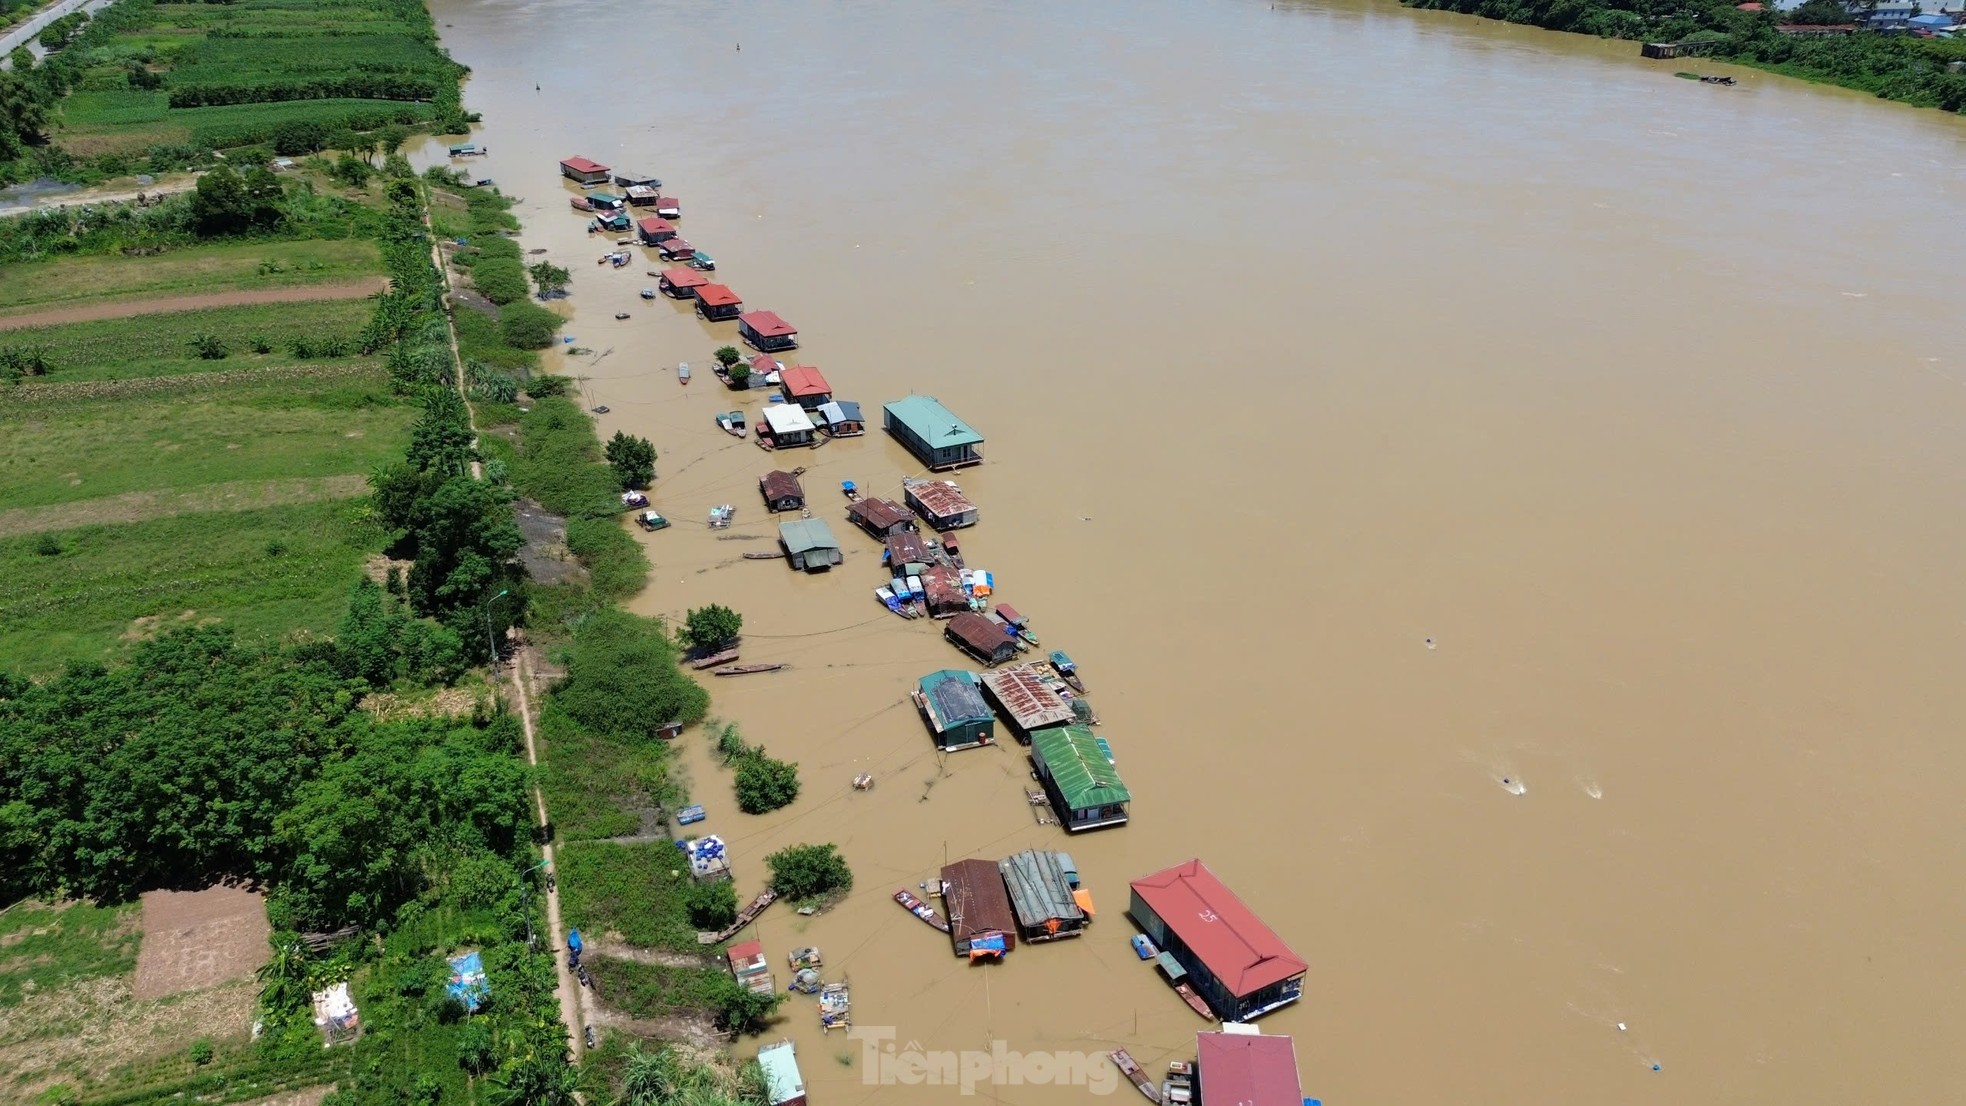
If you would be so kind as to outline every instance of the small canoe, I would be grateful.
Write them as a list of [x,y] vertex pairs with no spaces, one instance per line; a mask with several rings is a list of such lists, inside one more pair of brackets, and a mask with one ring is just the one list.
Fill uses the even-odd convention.
[[743,559],[758,560],[777,560],[782,559],[782,554],[775,552],[751,551],[742,554]]
[[1147,1098],[1158,1105],[1162,1101],[1159,1090],[1124,1048],[1112,1050],[1108,1055],[1119,1069],[1136,1087]]
[[657,293],[653,288],[644,288],[640,290],[640,297],[645,300],[651,300],[655,299]]
[[1131,945],[1140,959],[1144,961],[1154,959],[1157,954],[1157,950],[1150,939],[1144,934],[1135,934],[1131,939]]
[[699,670],[705,670],[729,663],[736,660],[740,651],[736,648],[731,648],[691,662],[693,668]]
[[944,933],[950,932],[950,924],[939,916],[935,910],[910,892],[904,889],[894,893],[895,901],[924,922]]
[[1085,687],[1077,672],[1077,666],[1067,654],[1062,651],[1052,651],[1048,656],[1053,667],[1067,684],[1080,694],[1085,694]]
[[857,502],[859,498],[859,493],[856,485],[854,481],[849,480],[842,482],[841,486],[844,496],[851,502]]
[[618,312],[613,316],[617,320],[626,320],[631,317],[629,313],[625,312]]
[[742,675],[775,671],[788,667],[783,663],[759,663],[734,665],[716,669],[711,675],[721,677]]
[[680,382],[685,385],[689,383],[691,378],[691,370],[688,362],[680,362],[677,368],[677,374]]

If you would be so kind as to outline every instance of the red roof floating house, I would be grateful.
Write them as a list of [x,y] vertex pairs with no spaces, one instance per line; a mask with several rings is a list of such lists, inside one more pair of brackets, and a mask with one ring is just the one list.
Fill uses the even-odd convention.
[[666,260],[687,260],[694,256],[694,247],[688,242],[680,237],[670,237],[658,243],[655,247],[662,258]]
[[1252,1019],[1299,999],[1308,964],[1298,956],[1197,858],[1132,882],[1129,914],[1152,941],[1184,967],[1197,991],[1226,1022]]
[[681,218],[680,201],[672,196],[663,195],[656,198],[654,205],[659,216],[671,219],[677,219]]
[[1303,1098],[1292,1038],[1284,1035],[1202,1032],[1196,1034],[1196,1069],[1198,1100],[1247,1106],[1302,1106]]
[[678,267],[663,270],[658,281],[658,286],[665,294],[677,299],[693,298],[696,289],[709,283],[709,278],[700,272],[689,268]]
[[728,947],[726,954],[730,970],[738,983],[754,993],[770,995],[776,992],[775,982],[763,951],[762,942],[757,939]]
[[585,157],[576,156],[560,161],[562,175],[580,184],[603,184],[608,181],[610,171],[608,167]]
[[796,329],[772,311],[754,311],[739,316],[739,332],[745,342],[761,352],[775,352],[797,348]]
[[695,291],[697,314],[708,321],[721,321],[738,317],[742,310],[742,299],[728,286],[721,284],[706,283]]
[[644,244],[653,246],[678,237],[678,230],[663,218],[647,217],[637,221],[637,232],[639,240]]
[[784,369],[781,373],[782,390],[787,399],[808,410],[812,410],[830,401],[831,397],[830,387],[818,368],[813,366],[799,365]]

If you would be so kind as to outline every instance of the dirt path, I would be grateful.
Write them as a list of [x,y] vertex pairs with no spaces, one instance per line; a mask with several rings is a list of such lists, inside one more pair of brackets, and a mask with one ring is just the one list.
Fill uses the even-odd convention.
[[251,289],[196,295],[107,301],[0,317],[0,331],[32,327],[114,319],[159,313],[262,304],[363,298],[387,288],[387,279],[377,277],[364,280],[268,289]]
[[108,523],[123,525],[185,514],[251,510],[327,500],[355,498],[367,490],[367,478],[359,473],[326,477],[232,481],[200,486],[179,492],[141,491],[58,504],[0,511],[0,538]]
[[[586,1023],[581,987],[560,951],[566,946],[556,881],[548,883],[545,897],[549,937],[549,952],[554,958],[561,1020],[569,1029],[572,1062],[578,1063],[585,1048],[581,1030]],[[531,696],[530,647],[520,646],[509,671],[524,734],[529,764],[537,769],[539,761]],[[542,789],[535,783],[533,794],[537,817],[541,826],[550,824]],[[544,861],[549,872],[556,870],[556,846],[550,841],[543,846]]]
[[663,950],[635,947],[606,936],[587,940],[588,948],[593,954],[623,960],[680,968],[695,968],[714,967],[715,963],[708,958]]
[[0,217],[10,217],[45,208],[133,202],[139,195],[147,197],[177,193],[194,186],[197,180],[205,174],[204,170],[194,172],[168,174],[155,178],[151,184],[138,188],[122,186],[39,192],[26,197],[0,200]]

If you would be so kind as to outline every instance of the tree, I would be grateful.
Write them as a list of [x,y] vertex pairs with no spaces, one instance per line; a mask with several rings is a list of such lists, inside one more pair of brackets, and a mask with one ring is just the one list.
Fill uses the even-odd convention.
[[282,156],[298,156],[313,153],[324,148],[329,135],[329,129],[322,123],[310,120],[291,120],[281,124],[275,129],[271,143],[275,152]]
[[624,489],[645,488],[652,482],[657,455],[651,442],[645,438],[630,436],[618,430],[606,445],[604,451],[606,459]]
[[736,389],[743,389],[748,387],[752,371],[747,365],[740,363],[731,366],[728,371],[731,386]]
[[739,760],[735,776],[735,792],[740,809],[746,814],[763,814],[782,808],[796,800],[800,789],[796,765],[769,757],[759,750],[753,750]]
[[713,977],[714,981],[707,989],[717,1008],[717,1023],[719,1028],[734,1034],[755,1034],[766,1028],[773,1013],[788,996],[783,993],[759,994],[740,984],[731,976],[720,973]]
[[264,166],[254,166],[245,173],[243,182],[249,223],[256,227],[269,228],[277,226],[283,217],[280,207],[284,194],[280,179]]
[[18,57],[26,48],[15,51],[15,67],[9,71],[0,71],[0,161],[10,161],[21,156],[25,146],[39,145],[45,142],[50,97],[42,86],[25,76],[33,61],[30,54],[28,67],[20,65]]
[[568,270],[545,261],[541,261],[529,266],[528,271],[543,298],[547,298],[564,293],[570,281],[571,274]]
[[506,343],[518,349],[534,350],[546,348],[552,344],[556,333],[563,323],[562,317],[552,311],[528,301],[505,304],[499,311],[501,334]]
[[351,187],[362,187],[369,183],[374,171],[370,165],[361,159],[349,153],[343,152],[336,160],[330,172],[333,178]]
[[741,353],[735,346],[725,345],[714,351],[715,359],[727,369],[737,364],[741,359]]
[[720,930],[734,921],[738,912],[734,885],[727,880],[693,883],[686,896],[686,907],[691,924],[699,930],[714,931]]
[[196,231],[202,236],[219,236],[240,233],[252,224],[252,205],[243,179],[228,166],[221,166],[199,177],[190,200],[190,210]]
[[494,1065],[496,1055],[492,1032],[489,1024],[481,1020],[472,1020],[459,1030],[456,1040],[459,1066],[472,1075],[482,1075]]
[[398,155],[412,133],[409,128],[400,124],[389,124],[375,131],[372,138],[374,148],[386,155]]
[[690,723],[702,719],[709,703],[705,690],[676,666],[674,649],[657,622],[608,608],[585,618],[574,632],[573,650],[568,662],[568,673],[552,700],[576,722],[593,733],[654,740],[657,728],[674,719]]
[[793,899],[806,899],[850,890],[854,882],[850,869],[833,844],[789,846],[764,858],[771,873],[771,886],[784,896]]
[[726,647],[739,637],[743,621],[741,614],[719,604],[689,610],[681,634],[685,643],[700,653],[713,653]]
[[579,1072],[564,1059],[536,1050],[508,1060],[497,1077],[499,1092],[494,1100],[499,1106],[574,1106]]

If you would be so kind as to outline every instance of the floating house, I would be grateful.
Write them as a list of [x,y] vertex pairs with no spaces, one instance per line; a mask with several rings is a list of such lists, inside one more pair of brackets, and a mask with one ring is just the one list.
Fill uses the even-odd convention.
[[916,523],[913,514],[899,504],[887,499],[870,497],[861,499],[847,506],[848,519],[875,538],[886,539],[899,533],[915,531]]
[[910,528],[893,533],[886,539],[883,560],[891,573],[898,575],[918,575],[936,562],[922,536]]
[[790,472],[774,470],[763,475],[759,481],[760,492],[770,512],[800,511],[806,503],[799,477]]
[[[596,214],[595,222],[599,228],[615,232],[626,231],[631,227],[631,218],[624,212],[617,211],[613,212],[600,212]],[[623,253],[618,255],[621,260],[617,262],[617,267],[626,261],[627,255]]]
[[997,625],[981,615],[966,611],[950,619],[944,630],[945,638],[984,664],[993,666],[1012,659],[1017,651],[1014,643]]
[[997,865],[1015,911],[1020,935],[1028,942],[1039,942],[1081,936],[1091,919],[1089,891],[1074,888],[1075,872],[1068,877],[1069,858],[1052,851],[1028,850],[1000,860]]
[[1131,795],[1089,728],[1076,724],[1037,732],[1031,738],[1032,759],[1044,789],[1067,833],[1126,824]]
[[809,411],[813,411],[831,400],[830,386],[817,367],[806,365],[797,365],[781,371],[782,390],[788,400]]
[[786,367],[781,362],[764,353],[757,353],[747,359],[746,363],[751,370],[754,381],[760,382],[777,383],[776,376]]
[[781,545],[794,568],[808,572],[824,571],[844,562],[843,552],[825,522],[819,519],[803,519],[781,523],[779,527]]
[[653,206],[659,197],[657,191],[651,187],[636,185],[625,187],[625,195],[628,205],[634,207],[644,207]]
[[884,428],[932,471],[942,471],[981,463],[983,437],[934,398],[922,395],[913,395],[884,405]]
[[775,448],[789,448],[801,446],[809,446],[813,443],[815,427],[808,415],[799,406],[788,404],[774,404],[763,408],[761,433],[770,440]]
[[613,174],[612,180],[615,185],[628,189],[636,188],[659,189],[662,183],[659,179],[653,176],[639,175],[627,172],[619,172]]
[[607,183],[610,171],[607,167],[584,157],[575,156],[561,161],[560,166],[563,176],[582,185],[597,185]]
[[865,435],[864,417],[859,402],[833,400],[822,404],[816,409],[817,421],[832,437],[851,437]]
[[739,316],[739,332],[742,339],[755,349],[766,353],[790,350],[797,348],[796,329],[772,311],[754,311]]
[[904,498],[909,506],[919,514],[938,532],[976,525],[979,518],[979,508],[964,495],[955,483],[947,481],[909,481],[904,484]]
[[956,955],[969,957],[973,961],[986,958],[1000,959],[1014,948],[1016,937],[1016,918],[997,864],[981,859],[967,859],[945,866],[941,871],[944,906]]
[[655,246],[678,237],[678,230],[667,221],[657,217],[644,217],[636,222],[638,240],[644,245]]
[[934,563],[918,574],[923,584],[925,605],[930,616],[937,619],[950,618],[969,610],[969,597],[963,587],[961,573],[952,567]]
[[921,678],[911,696],[919,709],[938,749],[945,751],[961,750],[991,744],[996,718],[981,695],[980,682],[975,674],[964,670],[944,669]]
[[677,219],[681,218],[680,201],[676,197],[664,195],[657,198],[654,205],[659,215],[671,219]]
[[[1019,735],[1020,740],[1028,743],[1031,735],[1039,731],[1072,723],[1076,717],[1069,705],[1058,693],[1055,684],[1041,677],[1037,671],[1028,665],[1021,665],[987,674],[982,677],[986,693],[1006,715]],[[1002,625],[978,615],[978,619],[998,637],[1010,641]]]
[[658,287],[664,294],[676,299],[693,299],[695,290],[709,283],[709,278],[694,269],[679,267],[662,270],[658,280]]
[[730,878],[731,872],[725,843],[717,835],[709,835],[678,843],[689,861],[692,878],[698,879]]
[[1301,1106],[1304,1100],[1291,1036],[1241,1032],[1199,1032],[1196,1036],[1196,1056],[1197,1102],[1235,1103],[1239,1106]]
[[763,1076],[769,1106],[808,1106],[804,1081],[797,1062],[793,1043],[788,1040],[761,1047],[757,1057]]
[[760,940],[751,940],[730,947],[726,953],[730,970],[738,983],[753,993],[768,995],[776,993],[775,983]]
[[707,321],[722,321],[738,317],[742,311],[742,300],[728,285],[706,283],[695,291],[696,313]]
[[598,212],[613,212],[620,211],[624,206],[624,202],[621,198],[608,193],[596,192],[587,195],[587,199],[592,209]]
[[681,237],[672,237],[662,241],[656,246],[659,256],[666,260],[688,260],[694,256],[694,247]]
[[1198,994],[1226,1021],[1247,1021],[1299,999],[1307,965],[1197,858],[1132,882],[1129,914],[1150,940],[1186,970]]

